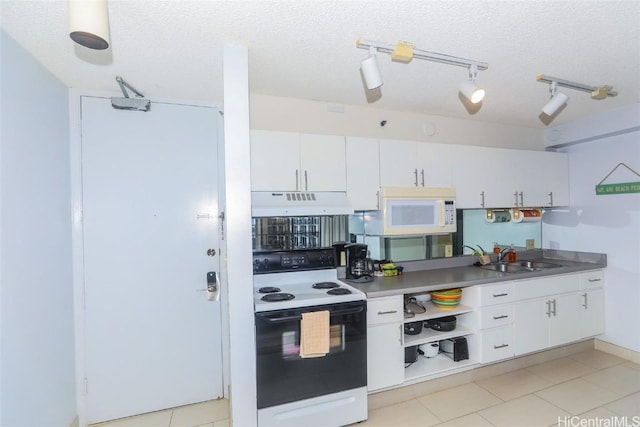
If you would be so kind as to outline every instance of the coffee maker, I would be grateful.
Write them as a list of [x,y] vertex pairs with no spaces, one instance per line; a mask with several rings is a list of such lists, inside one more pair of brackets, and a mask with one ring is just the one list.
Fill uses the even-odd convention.
[[346,260],[346,278],[349,280],[358,280],[365,281],[368,279],[372,279],[372,264],[371,260],[367,258],[367,245],[355,243],[345,246]]

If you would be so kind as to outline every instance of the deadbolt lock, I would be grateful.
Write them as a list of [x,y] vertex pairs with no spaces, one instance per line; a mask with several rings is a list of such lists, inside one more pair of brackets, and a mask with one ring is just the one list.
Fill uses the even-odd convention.
[[216,254],[216,250],[214,249],[208,249],[207,251],[207,255],[211,257],[215,256]]

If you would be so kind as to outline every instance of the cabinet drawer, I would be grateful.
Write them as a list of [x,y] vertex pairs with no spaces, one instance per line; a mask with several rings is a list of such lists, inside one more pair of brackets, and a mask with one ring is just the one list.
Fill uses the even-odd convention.
[[581,274],[580,283],[580,288],[585,289],[598,288],[604,286],[604,274],[603,270],[598,270],[594,271],[586,272]]
[[395,322],[402,322],[404,319],[404,313],[403,298],[401,294],[397,296],[385,297],[371,299],[367,301],[367,324],[371,325]]
[[513,337],[513,329],[511,325],[500,327],[482,331],[479,333],[479,337],[481,344],[480,350],[481,352],[481,363],[488,363],[514,356]]
[[505,283],[487,286],[481,286],[479,290],[479,306],[485,306],[499,304],[510,302],[514,299],[513,290],[513,282],[509,282]]
[[520,300],[550,296],[558,294],[578,291],[580,287],[580,278],[581,274],[566,274],[568,275],[549,276],[539,279],[525,280],[514,283],[514,292],[517,299]]
[[479,322],[478,329],[487,329],[511,324],[513,321],[513,305],[498,305],[494,306],[486,307],[480,309]]

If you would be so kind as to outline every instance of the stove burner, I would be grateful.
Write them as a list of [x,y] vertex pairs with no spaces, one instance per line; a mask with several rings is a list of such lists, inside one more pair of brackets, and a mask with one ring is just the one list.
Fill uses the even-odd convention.
[[276,293],[281,291],[281,289],[276,287],[262,287],[258,289],[258,293]]
[[337,288],[340,286],[336,283],[332,282],[320,282],[312,285],[312,288],[317,289],[328,289]]
[[351,294],[351,292],[349,289],[343,288],[336,288],[334,289],[329,289],[331,290],[327,291],[327,294],[332,295],[342,295]]
[[262,301],[269,302],[274,302],[285,301],[290,300],[295,298],[296,297],[292,294],[288,293],[271,293],[264,295],[261,299]]

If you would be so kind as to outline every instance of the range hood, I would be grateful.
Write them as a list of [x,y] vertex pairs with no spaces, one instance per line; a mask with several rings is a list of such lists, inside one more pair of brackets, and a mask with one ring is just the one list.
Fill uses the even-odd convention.
[[311,216],[344,215],[353,214],[354,210],[348,200],[345,192],[273,192],[262,191],[258,192],[252,192],[252,217],[300,216]]

